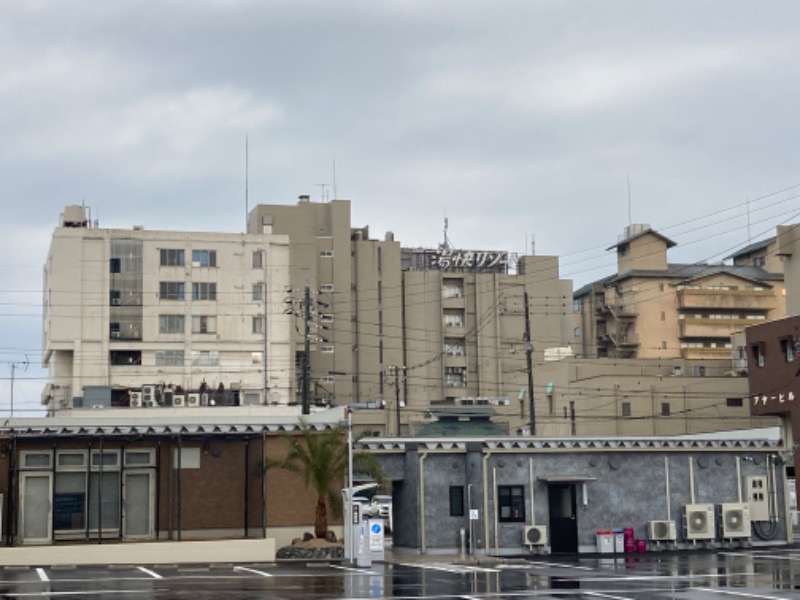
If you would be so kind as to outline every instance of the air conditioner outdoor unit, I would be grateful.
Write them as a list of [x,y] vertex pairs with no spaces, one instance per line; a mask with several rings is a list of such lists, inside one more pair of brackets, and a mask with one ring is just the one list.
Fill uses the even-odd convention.
[[155,401],[155,386],[149,385],[142,387],[142,397],[145,402],[150,401]]
[[538,546],[547,544],[547,527],[540,525],[525,526],[524,533],[524,540],[523,545]]
[[200,405],[200,395],[195,393],[189,393],[187,397],[186,405],[190,407],[195,407]]
[[111,304],[115,306],[117,306],[121,305],[121,299],[119,298],[112,298],[111,300]]
[[648,539],[652,541],[675,541],[677,537],[675,521],[669,520],[655,520],[648,522]]
[[747,538],[751,537],[751,522],[749,510],[749,505],[746,503],[724,503],[719,505],[720,527],[721,537],[725,539],[736,538]]
[[172,396],[172,406],[179,407],[183,407],[185,404],[185,396],[181,394],[179,395],[177,394]]
[[130,392],[130,400],[129,404],[131,408],[139,408],[143,406],[142,396],[141,392]]
[[684,537],[689,540],[715,539],[714,514],[714,504],[688,504],[684,506]]
[[169,406],[173,404],[174,391],[170,389],[164,389],[162,396],[162,404]]
[[158,403],[154,399],[150,400],[144,400],[143,402],[143,406],[146,407],[154,407],[158,406]]

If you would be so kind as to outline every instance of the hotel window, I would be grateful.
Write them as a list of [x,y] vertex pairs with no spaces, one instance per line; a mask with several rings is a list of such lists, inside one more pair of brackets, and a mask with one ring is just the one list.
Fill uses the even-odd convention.
[[465,349],[463,340],[453,339],[448,339],[446,338],[444,342],[444,352],[446,356],[464,356],[465,353]]
[[578,298],[573,300],[573,312],[580,312],[582,308],[582,302],[580,298]]
[[580,327],[575,327],[573,331],[573,334],[575,338],[581,337],[580,336]]
[[191,366],[219,366],[219,355],[218,351],[191,351]]
[[264,253],[261,249],[252,253],[252,268],[259,269],[263,268],[264,262]]
[[121,259],[119,258],[111,258],[110,261],[110,273],[120,273],[121,271]]
[[466,367],[445,367],[445,385],[449,387],[464,387],[466,384]]
[[751,352],[754,362],[757,367],[764,367],[765,361],[765,344],[761,342],[751,345]]
[[183,366],[184,362],[184,352],[180,350],[168,350],[166,351],[157,351],[155,355],[156,366]]
[[382,395],[384,394],[385,380],[385,375],[383,371],[379,371],[379,394]]
[[162,300],[184,300],[184,294],[185,284],[182,282],[161,281],[159,285],[159,298]]
[[256,301],[259,302],[264,300],[264,284],[258,283],[260,284],[252,284],[252,295],[251,297],[252,301]]
[[216,301],[217,288],[217,284],[212,282],[196,282],[192,284],[192,300],[201,300]]
[[780,340],[781,350],[784,356],[786,362],[793,362],[794,359],[795,349],[794,339],[791,337],[787,337]]
[[379,358],[379,363],[382,364],[384,359],[383,354],[383,340],[379,340],[379,353],[378,360]]
[[180,334],[185,332],[185,319],[184,315],[159,315],[159,333],[164,334]]
[[737,397],[726,398],[726,406],[733,408],[739,408],[743,407],[743,398]]
[[322,345],[320,349],[321,353],[332,354],[334,353],[334,346],[332,345]]
[[160,249],[160,266],[164,267],[171,266],[184,266],[184,249]]
[[460,280],[444,280],[443,283],[442,294],[443,298],[460,298],[464,296],[463,282]]
[[377,269],[378,273],[381,273],[382,269],[382,248],[379,246],[377,249]]
[[332,323],[334,319],[334,318],[333,314],[323,313],[325,314],[320,314],[320,322],[323,323]]
[[464,316],[463,311],[457,310],[445,310],[443,314],[443,321],[445,327],[464,327]]
[[668,403],[662,403],[661,406],[661,416],[663,416],[667,417],[671,415],[671,411],[670,404]]
[[379,304],[382,303],[382,281],[379,280],[377,283],[377,300]]
[[497,498],[498,504],[498,518],[499,522],[525,522],[525,508],[524,487],[520,485],[500,485],[497,490],[498,494]]
[[254,316],[252,319],[252,334],[264,334],[264,316]]
[[321,250],[320,253],[320,257],[323,258],[331,258],[335,255],[334,254],[332,250]]
[[217,320],[216,316],[197,315],[192,317],[192,334],[212,334],[217,332]]
[[465,515],[464,496],[464,486],[449,486],[449,499],[450,517],[462,517]]
[[331,293],[335,290],[333,284],[321,284],[319,290],[322,293]]
[[251,360],[253,365],[257,365],[262,364],[263,360],[263,353],[261,352],[252,352],[251,355]]
[[383,335],[383,312],[379,310],[378,315],[378,331],[379,335]]
[[621,412],[623,417],[630,417],[631,415],[631,403],[629,402],[622,402],[621,405]]
[[192,267],[216,267],[216,250],[192,250]]

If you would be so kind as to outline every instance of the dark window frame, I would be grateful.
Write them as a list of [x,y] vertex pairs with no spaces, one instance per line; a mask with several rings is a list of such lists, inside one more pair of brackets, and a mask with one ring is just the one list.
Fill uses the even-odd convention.
[[451,517],[465,517],[465,504],[464,485],[449,486],[449,513]]
[[497,504],[498,522],[505,523],[513,523],[526,522],[525,499],[525,489],[523,485],[497,485]]

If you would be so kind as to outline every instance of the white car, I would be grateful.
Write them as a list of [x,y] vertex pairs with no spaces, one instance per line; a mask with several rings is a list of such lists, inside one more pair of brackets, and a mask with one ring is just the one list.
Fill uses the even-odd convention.
[[392,497],[389,495],[375,495],[372,499],[373,514],[376,514],[385,519],[386,528],[387,532],[393,530],[392,510]]

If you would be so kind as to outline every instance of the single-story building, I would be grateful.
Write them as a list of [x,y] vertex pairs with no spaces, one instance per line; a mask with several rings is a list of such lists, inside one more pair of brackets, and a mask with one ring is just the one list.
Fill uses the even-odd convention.
[[779,428],[669,437],[602,437],[544,438],[531,437],[445,438],[365,438],[357,446],[376,454],[393,485],[394,546],[427,553],[459,550],[463,537],[475,553],[498,555],[597,551],[597,532],[630,529],[652,549],[774,544],[791,542],[786,479],[781,460],[786,448]]

